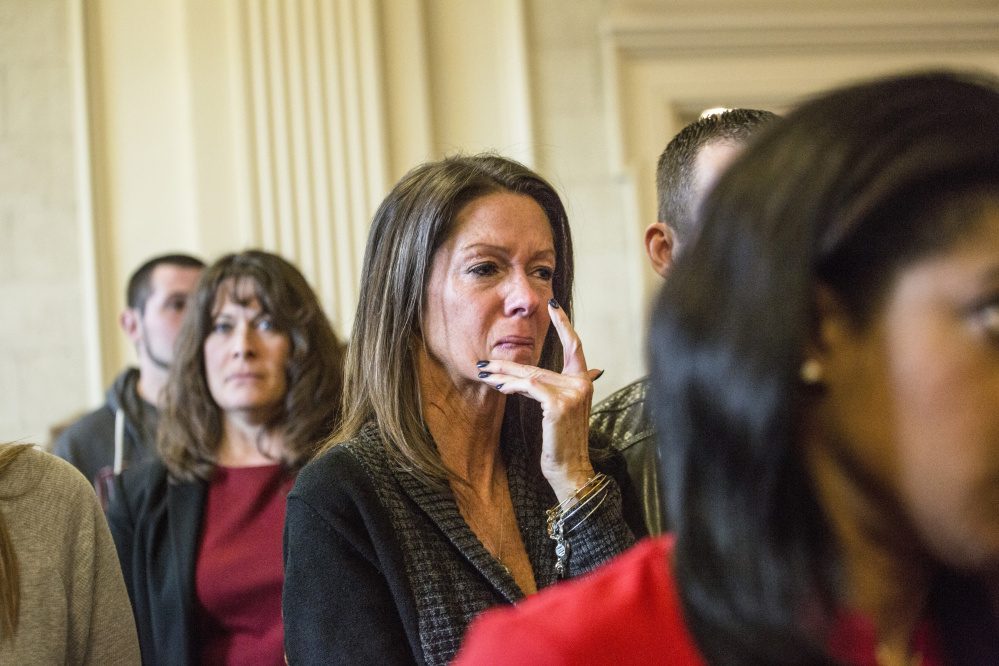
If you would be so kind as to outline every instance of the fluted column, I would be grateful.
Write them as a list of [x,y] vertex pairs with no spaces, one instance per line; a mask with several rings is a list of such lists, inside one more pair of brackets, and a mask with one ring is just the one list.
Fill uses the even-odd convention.
[[240,62],[242,67],[242,106],[246,122],[245,172],[252,243],[277,252],[296,262],[315,286],[327,311],[344,333],[350,324],[356,299],[360,265],[369,217],[388,187],[376,4],[362,0],[248,0],[237,2]]

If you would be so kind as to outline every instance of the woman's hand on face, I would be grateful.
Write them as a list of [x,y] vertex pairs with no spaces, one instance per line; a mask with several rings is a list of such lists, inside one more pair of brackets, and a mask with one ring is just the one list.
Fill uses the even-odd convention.
[[552,299],[548,305],[550,318],[563,346],[564,354],[564,365],[561,373],[509,361],[491,360],[480,367],[480,379],[505,394],[519,394],[535,400],[543,407],[541,469],[560,501],[569,497],[594,474],[588,451],[589,419],[592,397],[592,382],[602,374],[602,370],[588,370],[580,341],[564,310]]

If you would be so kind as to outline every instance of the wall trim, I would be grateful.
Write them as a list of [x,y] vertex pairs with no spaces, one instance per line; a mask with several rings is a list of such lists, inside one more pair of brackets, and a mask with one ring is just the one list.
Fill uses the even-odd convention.
[[879,8],[826,9],[784,8],[746,10],[728,9],[721,11],[618,10],[605,19],[601,27],[602,36],[611,42],[616,52],[627,57],[696,56],[702,54],[780,53],[805,49],[809,51],[859,49],[879,51],[946,46],[959,49],[999,48],[999,12],[985,8],[895,8],[890,10]]

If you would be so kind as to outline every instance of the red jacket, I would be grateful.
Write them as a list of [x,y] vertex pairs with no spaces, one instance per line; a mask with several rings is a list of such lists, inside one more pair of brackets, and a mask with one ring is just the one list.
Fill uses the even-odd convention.
[[[645,540],[611,562],[584,577],[557,585],[515,606],[491,610],[480,616],[472,625],[454,664],[466,666],[494,664],[515,665],[567,665],[578,666],[612,664],[618,666],[660,664],[700,666],[705,662],[686,627],[682,607],[669,562],[673,539],[669,536]],[[831,638],[830,650],[848,664],[875,666],[876,637],[873,624],[857,614],[845,614]],[[913,638],[913,649],[922,655],[921,666],[936,666],[944,663],[938,637],[929,622],[921,623]]]
[[479,617],[469,630],[464,646],[457,656],[456,664],[557,665],[615,664],[619,666],[667,663],[680,666],[705,664],[686,628],[668,560],[672,540],[668,536],[643,541],[607,565],[580,579],[562,583],[515,606],[492,610]]

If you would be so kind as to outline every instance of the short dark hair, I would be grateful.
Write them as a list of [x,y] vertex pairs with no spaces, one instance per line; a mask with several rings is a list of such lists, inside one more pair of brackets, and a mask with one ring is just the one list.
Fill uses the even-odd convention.
[[158,450],[172,477],[181,480],[208,479],[214,467],[223,431],[223,416],[209,389],[204,358],[204,343],[212,329],[219,296],[242,294],[244,285],[250,287],[264,312],[270,316],[277,329],[287,334],[291,345],[287,365],[287,391],[282,407],[268,425],[272,428],[280,427],[284,436],[283,464],[294,470],[307,461],[339,422],[344,350],[336,336],[314,292],[298,269],[288,261],[274,254],[259,250],[248,250],[240,253],[225,255],[206,269],[200,279],[177,340],[176,353],[165,389],[157,440]]
[[205,264],[202,260],[187,254],[174,253],[156,256],[146,261],[133,272],[128,281],[126,292],[126,303],[128,308],[138,310],[141,314],[152,291],[151,286],[152,275],[156,267],[163,265],[173,265],[186,268],[204,269]]
[[779,118],[776,114],[763,110],[739,108],[705,115],[683,128],[667,145],[658,159],[656,179],[658,206],[658,220],[671,226],[681,240],[688,241],[696,224],[696,204],[693,200],[694,171],[698,154],[706,145],[717,142],[746,143],[755,132]]
[[[454,230],[457,215],[469,202],[495,192],[510,192],[532,198],[544,212],[552,232],[556,261],[552,284],[553,296],[571,318],[572,314],[573,249],[566,211],[554,187],[531,169],[511,159],[492,154],[454,156],[416,166],[397,183],[376,211],[368,236],[361,277],[361,287],[345,372],[345,414],[343,427],[328,445],[353,437],[369,420],[378,424],[391,458],[429,484],[445,484],[450,477],[424,424],[416,370],[416,342],[423,337],[423,308],[434,255]],[[527,445],[540,447],[540,413],[535,402],[519,396],[509,396],[503,422],[517,424]],[[538,366],[552,370],[562,368],[562,347],[555,328],[550,327],[544,342]]]
[[830,663],[824,632],[832,626],[841,567],[824,512],[802,460],[797,431],[803,395],[797,376],[815,320],[814,289],[820,283],[836,291],[859,326],[865,325],[900,269],[923,256],[945,249],[982,220],[982,211],[999,200],[999,80],[972,75],[937,72],[894,77],[840,89],[807,103],[759,135],[722,178],[702,206],[702,228],[684,261],[678,263],[655,304],[650,341],[653,386],[663,474],[676,535],[674,567],[688,624],[708,661],[715,664]]

